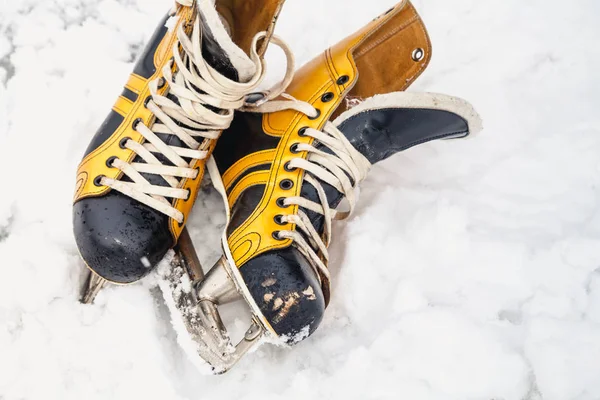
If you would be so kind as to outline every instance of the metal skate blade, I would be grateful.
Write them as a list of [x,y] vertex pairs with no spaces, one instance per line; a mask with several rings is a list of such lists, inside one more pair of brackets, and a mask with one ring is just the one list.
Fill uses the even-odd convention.
[[106,280],[95,273],[89,269],[88,275],[85,282],[80,300],[81,303],[86,304],[91,304],[99,292],[105,285],[108,281]]
[[192,361],[203,371],[219,374],[227,371],[251,348],[259,341],[264,331],[254,320],[238,344],[234,346],[218,311],[218,306],[238,300],[242,298],[223,264],[223,258],[204,276],[189,236],[185,229],[180,238],[173,261],[159,268],[159,284],[171,313],[173,325],[177,331],[179,343],[190,356]]

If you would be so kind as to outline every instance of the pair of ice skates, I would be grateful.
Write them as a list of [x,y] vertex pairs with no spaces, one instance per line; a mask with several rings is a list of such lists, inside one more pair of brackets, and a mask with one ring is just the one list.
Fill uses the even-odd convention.
[[[82,258],[91,271],[82,300],[90,303],[105,282],[128,284],[138,281],[155,269],[171,248],[176,256],[159,268],[160,284],[174,321],[189,334],[179,342],[192,348],[215,374],[228,370],[246,351],[267,337],[290,345],[306,338],[318,327],[330,298],[331,285],[327,265],[332,221],[347,217],[355,204],[355,188],[365,178],[371,165],[409,147],[435,139],[464,138],[480,129],[479,119],[469,104],[451,96],[402,92],[424,71],[431,57],[431,46],[425,28],[411,3],[403,1],[295,72],[293,57],[285,43],[272,33],[284,0],[215,0],[176,0],[173,8],[161,23],[132,72],[122,93],[91,142],[78,169],[73,219],[75,236]],[[228,223],[222,239],[223,257],[204,275],[185,227],[206,169],[227,203]],[[218,312],[219,305],[244,299],[253,316],[251,325],[237,346],[232,344]],[[267,91],[258,91],[265,72],[264,54],[270,44],[282,47],[289,63],[284,81]]]

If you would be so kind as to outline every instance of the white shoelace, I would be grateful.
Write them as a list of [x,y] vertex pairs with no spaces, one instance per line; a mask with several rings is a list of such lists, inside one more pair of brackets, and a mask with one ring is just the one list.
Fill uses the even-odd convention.
[[[277,235],[280,239],[291,239],[300,252],[308,259],[317,276],[324,277],[329,283],[330,275],[326,264],[329,260],[328,249],[331,239],[331,224],[333,220],[345,219],[352,213],[357,200],[356,189],[361,181],[365,179],[372,165],[360,152],[356,150],[341,131],[330,122],[326,122],[323,131],[307,128],[303,135],[314,138],[313,145],[294,143],[295,152],[308,152],[307,159],[299,157],[292,159],[286,166],[290,169],[300,168],[305,171],[304,180],[315,188],[319,199],[318,203],[299,196],[284,198],[283,206],[296,205],[324,216],[323,235],[319,234],[305,212],[298,207],[297,213],[281,217],[281,222],[292,223],[304,233],[308,240],[296,230],[280,230]],[[318,112],[311,104],[297,100],[288,95],[282,95],[289,99],[272,101],[256,108],[254,112],[273,112],[286,109],[292,109],[314,117]],[[319,180],[327,183],[339,191],[347,201],[348,211],[331,210],[324,188]],[[332,153],[325,152],[317,148],[318,143],[330,149]],[[319,249],[319,255],[313,248]]]
[[[255,107],[245,103],[246,96],[256,91],[264,77],[266,69],[263,61],[257,52],[257,42],[267,36],[265,32],[257,33],[252,44],[250,58],[257,68],[254,76],[247,82],[236,82],[225,77],[209,65],[202,56],[202,27],[199,16],[195,20],[190,39],[185,32],[183,24],[179,25],[176,42],[173,46],[173,58],[162,68],[163,77],[149,83],[151,97],[145,105],[156,117],[156,121],[150,128],[139,121],[133,128],[145,138],[143,145],[128,139],[123,146],[132,151],[145,162],[126,162],[117,158],[113,159],[111,166],[122,171],[132,182],[127,182],[105,177],[101,177],[100,184],[118,191],[182,223],[185,215],[171,205],[169,199],[187,199],[190,194],[188,190],[180,188],[184,178],[197,178],[198,170],[190,167],[198,160],[206,159],[211,141],[217,139],[223,130],[227,129],[233,120],[234,110]],[[283,81],[265,93],[262,103],[279,96],[291,81],[294,69],[294,59],[290,49],[280,38],[273,36],[270,41],[285,52],[288,65]],[[157,134],[176,135],[187,147],[168,146]],[[169,186],[152,185],[141,173],[161,175]],[[168,92],[176,97],[180,104],[157,92],[164,84],[168,84]],[[164,165],[154,154],[161,154],[174,165]],[[175,0],[179,5],[192,6],[194,0]],[[177,73],[172,73],[173,63],[177,66]],[[219,111],[215,112],[206,106],[216,107]],[[184,158],[192,159],[188,163]]]
[[[327,122],[322,132],[314,129],[307,129],[305,135],[312,137],[318,142],[332,150],[334,154],[327,153],[317,149],[314,145],[300,144],[296,146],[297,151],[305,151],[309,154],[307,159],[297,158],[290,161],[288,167],[301,169],[305,171],[304,181],[312,185],[316,190],[319,199],[318,203],[298,196],[285,198],[283,202],[285,206],[296,205],[324,216],[323,237],[315,229],[306,213],[299,208],[296,214],[282,217],[282,222],[293,223],[306,235],[313,246],[309,245],[303,236],[297,231],[285,230],[279,231],[278,237],[293,240],[299,249],[309,260],[318,275],[326,277],[329,282],[329,272],[326,264],[329,260],[328,249],[331,239],[331,224],[333,220],[340,220],[348,217],[352,212],[356,203],[356,189],[358,185],[367,175],[371,165],[367,159],[353,147],[340,130],[331,123]],[[315,177],[337,189],[347,201],[349,210],[341,212],[330,208],[328,199],[321,183]],[[319,250],[321,257],[313,250],[314,246]]]

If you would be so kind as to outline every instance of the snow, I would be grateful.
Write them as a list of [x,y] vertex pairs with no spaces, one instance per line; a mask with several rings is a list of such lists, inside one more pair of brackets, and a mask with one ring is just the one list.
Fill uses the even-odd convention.
[[[76,302],[83,275],[71,229],[71,201],[76,167],[91,137],[120,92],[136,56],[171,2],[164,0],[21,0],[0,3],[0,192],[0,399],[276,399],[341,398],[345,399],[596,400],[600,398],[600,118],[599,2],[580,0],[567,3],[554,0],[419,0],[414,3],[426,21],[435,51],[430,67],[411,89],[452,94],[471,101],[483,118],[485,129],[476,139],[439,142],[414,148],[374,167],[363,185],[358,209],[349,221],[335,224],[332,257],[333,295],[324,322],[314,336],[290,349],[266,345],[246,357],[229,374],[215,377],[200,375],[180,348],[154,280],[128,287],[110,287],[100,294],[94,307]],[[393,5],[390,0],[287,1],[276,32],[290,43],[299,65]],[[219,239],[224,220],[219,195],[208,186],[202,192],[190,224],[202,261],[209,266],[219,258]],[[284,74],[281,54],[269,52],[269,84]]]

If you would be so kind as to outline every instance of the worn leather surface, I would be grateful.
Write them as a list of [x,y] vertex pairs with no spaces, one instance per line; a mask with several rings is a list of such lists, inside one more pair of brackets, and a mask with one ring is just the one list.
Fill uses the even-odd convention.
[[320,284],[309,264],[296,248],[290,247],[285,249],[264,253],[248,261],[240,271],[247,286],[262,312],[275,332],[279,335],[286,337],[288,343],[292,344],[312,333],[318,326],[322,319],[325,308],[325,303]]
[[156,265],[165,255],[169,248],[175,244],[172,236],[167,227],[168,217],[155,211],[140,203],[115,191],[112,191],[100,199],[92,198],[85,199],[76,203],[73,209],[73,223],[76,242],[82,257],[88,266],[101,276],[111,282],[123,284],[134,282],[140,279],[151,271],[151,267]]

